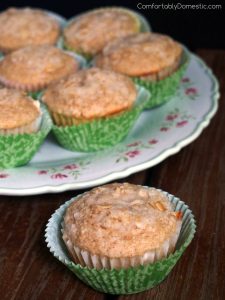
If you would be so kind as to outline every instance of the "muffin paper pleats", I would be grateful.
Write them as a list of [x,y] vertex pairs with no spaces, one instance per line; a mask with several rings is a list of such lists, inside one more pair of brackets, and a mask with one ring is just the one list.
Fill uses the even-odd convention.
[[175,252],[166,258],[145,266],[133,267],[126,269],[114,270],[103,269],[99,270],[92,268],[82,267],[81,265],[73,263],[70,258],[62,238],[62,233],[61,233],[63,217],[66,210],[70,203],[76,200],[76,198],[74,198],[62,205],[51,217],[47,225],[45,234],[47,245],[53,255],[64,264],[82,281],[93,288],[101,292],[113,294],[128,294],[137,293],[146,290],[155,286],[165,279],[194,237],[196,226],[194,217],[191,211],[185,203],[172,195],[165,193],[169,199],[174,205],[174,211],[181,211],[183,214],[181,232],[177,243]]
[[[85,122],[77,125],[67,126],[59,126],[53,125],[53,132],[57,140],[63,147],[72,151],[80,151],[84,152],[95,151],[103,149],[117,144],[126,136],[144,108],[146,104],[146,102],[149,98],[150,94],[145,88],[141,87],[138,92],[138,96],[136,102],[133,107],[127,111],[114,116],[107,117]],[[59,118],[62,125],[63,123],[68,124],[69,122],[73,123],[73,120],[69,120],[69,118],[61,115],[56,115],[52,117]]]
[[20,134],[0,135],[0,169],[10,168],[23,165],[29,162],[37,151],[47,135],[50,131],[52,126],[52,122],[50,117],[44,105],[41,106],[42,114],[42,120],[40,128],[38,132],[30,134],[24,133],[26,134]]
[[180,83],[180,81],[188,66],[190,59],[190,55],[188,51],[184,49],[184,52],[181,63],[179,68],[169,76],[164,79],[156,81],[150,81],[142,79],[138,77],[134,77],[133,79],[135,83],[139,85],[144,87],[151,92],[151,97],[147,103],[145,108],[148,109],[161,105],[169,101],[173,95],[175,95]]

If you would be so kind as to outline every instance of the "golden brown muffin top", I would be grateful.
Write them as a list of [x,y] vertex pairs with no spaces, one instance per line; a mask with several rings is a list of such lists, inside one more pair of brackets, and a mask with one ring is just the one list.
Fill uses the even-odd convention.
[[148,188],[127,183],[114,183],[96,188],[78,197],[67,209],[64,220],[63,238],[65,242],[69,240],[72,244],[77,246],[83,250],[87,250],[93,254],[114,258],[123,257],[131,257],[144,254],[146,252],[161,247],[163,243],[175,234],[181,222],[177,217],[177,212],[174,212],[171,204],[167,197],[161,192],[153,188]]
[[109,44],[103,49],[102,53],[97,56],[95,63],[97,67],[100,67],[113,70],[130,76],[141,76],[156,73],[174,65],[180,57],[182,53],[182,46],[169,37],[161,34],[153,33],[147,33],[141,33],[129,36],[123,39],[119,39]]
[[40,106],[39,102],[34,100],[23,92],[17,90],[2,88],[0,91],[0,129],[12,129],[21,127],[31,123],[37,119],[41,115]]
[[75,19],[64,29],[65,44],[69,47],[73,48],[75,51],[82,52],[94,55],[100,51],[107,43],[116,39],[117,38],[126,36],[138,32],[140,29],[140,24],[138,18],[134,14],[129,11],[124,9],[114,8],[107,8],[103,9],[99,9],[86,13]]
[[37,9],[25,8],[10,8],[0,14],[0,49],[7,52],[21,48],[30,45],[42,45],[46,44],[51,45],[55,44],[59,36],[60,32],[60,26],[58,22],[54,18],[50,16],[45,12]]
[[5,56],[3,60],[0,61],[0,77],[13,83],[30,84],[48,84],[58,80],[64,77],[69,75],[74,72],[79,68],[79,64],[74,57],[53,46],[45,46],[29,46],[15,51]]
[[131,79],[123,75],[109,71],[96,68],[92,68],[90,69],[82,70],[61,81],[57,84],[49,87],[44,94],[43,100],[52,112],[58,113],[67,116],[71,116],[80,119],[89,119],[98,118],[111,115],[130,108],[136,99],[137,93],[135,86]]

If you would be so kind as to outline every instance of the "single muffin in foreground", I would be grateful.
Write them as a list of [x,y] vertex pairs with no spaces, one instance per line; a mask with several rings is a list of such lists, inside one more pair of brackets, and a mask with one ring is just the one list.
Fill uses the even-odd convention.
[[63,233],[63,239],[75,263],[97,269],[105,268],[110,269],[126,268],[149,264],[166,257],[174,251],[181,227],[181,221],[182,213],[178,212],[174,212],[173,206],[165,195],[161,192],[153,188],[149,188],[125,183],[124,184],[115,183],[96,188],[82,195],[68,207],[64,218]]
[[121,8],[104,8],[100,9],[97,9],[83,14],[73,19],[64,29],[63,33],[64,39],[64,43],[65,47],[78,53],[85,55],[86,57],[90,57],[95,55],[102,50],[107,43],[112,41],[120,37],[124,38],[123,37],[139,32],[141,26],[140,21],[136,15],[131,11],[127,9]]
[[152,188],[134,185],[126,183],[122,184],[116,183],[99,187],[69,200],[58,208],[48,221],[45,234],[47,245],[52,254],[86,284],[99,291],[112,294],[129,294],[141,292],[157,285],[166,278],[194,237],[196,227],[194,216],[186,204],[178,198],[166,192]]
[[5,56],[0,62],[0,82],[8,87],[22,90],[32,92],[41,90],[63,78],[75,72],[79,69],[79,62],[72,56],[53,46],[29,46],[15,51]]
[[56,44],[60,34],[60,25],[57,20],[56,20],[46,12],[38,9],[30,8],[10,8],[0,13],[0,51],[7,53],[29,45],[52,45]]
[[5,88],[1,88],[0,91],[0,134],[8,134],[29,133],[33,133],[38,131],[40,126],[41,120],[41,116],[40,103],[37,101],[35,101],[30,97],[25,94],[25,92]]
[[187,56],[181,45],[168,36],[156,33],[149,33],[140,33],[129,36],[123,39],[119,39],[107,45],[99,55],[95,58],[94,63],[97,67],[115,71],[129,76],[137,83],[149,89],[152,95],[151,99],[146,107],[150,108],[163,103],[169,97],[175,93],[179,84],[182,75],[187,65]]
[[149,94],[145,89],[137,89],[135,85],[129,77],[111,71],[94,68],[81,70],[56,84],[49,87],[42,96],[42,100],[47,106],[55,124],[53,127],[53,132],[61,145],[66,148],[73,151],[96,151],[116,144],[126,136],[143,109]]

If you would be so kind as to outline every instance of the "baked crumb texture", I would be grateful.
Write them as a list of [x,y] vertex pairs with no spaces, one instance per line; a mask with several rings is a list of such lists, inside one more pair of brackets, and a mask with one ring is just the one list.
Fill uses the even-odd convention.
[[122,39],[122,38],[108,44],[99,55],[95,58],[95,66],[111,70],[134,77],[138,76],[144,79],[152,81],[162,79],[168,76],[177,69],[180,63],[182,52],[182,48],[180,44],[176,42],[171,38],[167,36],[155,33],[140,33],[132,35]]
[[[61,81],[57,84],[48,88],[43,96],[43,100],[48,107],[57,125],[61,125],[59,115],[63,116],[69,119],[70,117],[74,118],[74,124],[86,121],[109,116],[125,111],[132,107],[136,99],[137,95],[136,87],[130,78],[112,71],[97,69],[99,68],[90,68],[92,69],[82,70]],[[72,124],[66,124],[69,125],[73,125],[73,121]]]
[[37,91],[47,87],[50,84],[54,83],[78,70],[79,64],[72,56],[53,46],[28,46],[28,47],[17,50],[5,56],[0,62],[0,82],[9,87],[27,91]]
[[140,31],[140,23],[138,18],[131,12],[127,10],[123,9],[109,8],[104,9],[100,9],[89,12],[84,14],[70,22],[68,26],[64,30],[64,41],[66,46],[71,49],[71,48],[78,52],[87,54],[94,55],[101,51],[106,44],[120,37],[124,37],[135,33]]
[[96,188],[82,195],[68,207],[64,218],[63,237],[69,251],[75,262],[85,266],[94,267],[98,269],[104,268],[125,268],[154,262],[167,256],[174,250],[179,234],[181,226],[181,217],[179,213],[173,211],[173,208],[167,197],[161,192],[153,188],[149,188],[125,183],[123,184],[115,183]]
[[59,37],[60,33],[60,26],[58,22],[44,11],[38,9],[24,8],[9,8],[0,14],[0,51],[7,53],[29,45],[54,45],[57,41]]
[[0,134],[9,134],[26,133],[30,133],[38,131],[41,119],[41,113],[40,106],[39,102],[34,100],[21,91],[4,88],[0,89]]

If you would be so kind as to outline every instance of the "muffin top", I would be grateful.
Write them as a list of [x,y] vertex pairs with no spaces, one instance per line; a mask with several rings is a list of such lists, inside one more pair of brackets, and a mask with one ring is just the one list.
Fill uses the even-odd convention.
[[60,26],[58,22],[54,18],[50,16],[45,12],[37,9],[25,8],[10,8],[0,14],[0,50],[6,52],[14,50],[30,45],[42,45],[46,44],[51,45],[55,44],[59,36],[60,32]]
[[176,42],[171,38],[167,36],[155,33],[141,33],[130,36],[123,39],[119,39],[109,44],[103,49],[102,53],[98,55],[95,61],[96,66],[101,68],[110,69],[131,76],[141,76],[150,75],[161,71],[166,68],[170,67],[180,59],[182,52],[182,48],[180,44]]
[[100,51],[108,42],[112,41],[117,38],[126,36],[138,32],[140,29],[140,24],[138,18],[131,12],[127,10],[118,8],[107,8],[103,9],[98,9],[84,14],[78,17],[71,22],[64,30],[64,34],[65,42],[66,46],[71,48],[79,52],[94,55]]
[[65,242],[70,241],[75,245],[94,254],[113,258],[120,257],[131,257],[144,254],[147,251],[155,249],[161,246],[168,239],[177,232],[178,221],[181,225],[181,220],[179,220],[179,212],[174,212],[171,204],[167,197],[161,192],[153,188],[148,188],[126,183],[122,184],[116,183],[95,188],[77,198],[67,209],[64,219],[63,238]]
[[137,93],[135,86],[131,79],[123,75],[106,70],[102,70],[97,68],[90,68],[92,69],[81,70],[47,89],[43,96],[43,100],[52,112],[58,113],[67,116],[71,116],[80,119],[92,119],[107,116],[118,113],[131,107],[136,99]]
[[0,91],[0,129],[12,129],[27,125],[31,123],[37,119],[41,114],[40,105],[38,101],[34,101],[31,97],[28,96],[23,92],[17,90],[2,88]]
[[28,46],[15,51],[5,56],[0,62],[0,79],[4,84],[6,80],[6,82],[11,83],[25,84],[32,85],[38,85],[43,84],[47,85],[64,77],[74,72],[79,68],[79,64],[74,57],[53,46],[45,46]]

